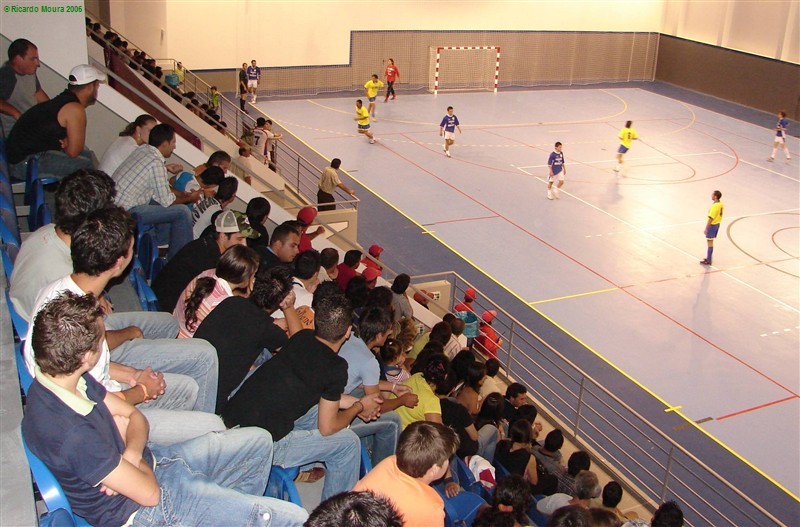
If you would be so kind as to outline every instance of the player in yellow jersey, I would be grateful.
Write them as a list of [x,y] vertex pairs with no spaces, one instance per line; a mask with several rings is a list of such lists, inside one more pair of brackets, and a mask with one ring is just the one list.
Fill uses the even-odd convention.
[[613,171],[618,172],[621,170],[623,162],[623,156],[630,148],[633,140],[637,140],[638,136],[636,132],[632,127],[632,121],[627,121],[624,128],[619,133],[619,138],[621,143],[618,149],[617,157],[617,164]]
[[369,138],[370,145],[375,143],[375,139],[370,129],[370,118],[367,109],[363,107],[363,101],[360,99],[356,101],[356,115],[354,119],[358,124],[358,132]]
[[712,256],[714,248],[714,240],[717,236],[723,215],[724,204],[720,201],[722,194],[718,189],[712,192],[712,204],[709,210],[707,222],[704,232],[707,240],[707,257],[699,263],[706,265],[712,265]]
[[365,90],[365,94],[368,98],[369,103],[368,108],[368,112],[376,122],[375,115],[376,99],[379,89],[383,87],[384,83],[379,79],[377,74],[373,74],[370,80],[366,82],[364,86]]

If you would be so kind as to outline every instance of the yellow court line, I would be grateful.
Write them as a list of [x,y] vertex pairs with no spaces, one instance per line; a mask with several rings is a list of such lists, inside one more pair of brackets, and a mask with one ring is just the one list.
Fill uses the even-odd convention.
[[563,300],[585,296],[597,294],[607,292],[616,291],[620,289],[616,287],[576,294],[553,298],[535,301],[526,303],[530,306],[551,302]]
[[[528,306],[535,312],[574,340],[628,380],[668,408],[675,407],[653,391],[603,356],[582,340],[534,306]],[[800,498],[774,479],[689,418],[677,409],[674,413],[695,428],[701,433],[708,437],[733,456],[800,503]],[[445,247],[461,258],[500,287],[524,304],[528,304],[525,300],[489,273],[435,234],[430,232],[431,237],[435,239]],[[354,177],[350,173],[343,171],[350,177],[400,215],[416,226],[422,231],[428,231],[425,227],[389,201],[359,179]],[[301,140],[309,149],[328,161],[328,158],[307,143]]]

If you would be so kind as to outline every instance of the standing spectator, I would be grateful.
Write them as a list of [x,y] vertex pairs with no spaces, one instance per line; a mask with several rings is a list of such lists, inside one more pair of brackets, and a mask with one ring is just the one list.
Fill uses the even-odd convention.
[[8,49],[8,61],[0,69],[0,122],[6,138],[21,115],[38,103],[47,102],[49,98],[40,85],[36,72],[40,66],[38,48],[31,42],[25,39],[18,39],[11,43]]
[[724,205],[721,201],[722,193],[718,190],[714,190],[711,196],[712,204],[709,210],[707,221],[704,231],[707,241],[707,257],[699,263],[707,265],[712,265],[712,257],[714,249],[714,241],[717,236],[723,216]]
[[247,87],[248,91],[251,95],[251,104],[256,104],[258,84],[261,77],[261,69],[256,65],[256,61],[255,59],[251,61],[251,65],[246,68],[247,80]]
[[13,172],[17,179],[25,180],[26,162],[32,155],[41,154],[38,159],[40,173],[52,175],[61,178],[79,169],[94,168],[93,153],[85,147],[86,127],[87,123],[86,108],[96,102],[100,83],[106,81],[106,75],[89,65],[79,65],[72,69],[69,75],[67,89],[55,98],[38,104],[20,116],[7,138],[7,156]]
[[243,62],[239,75],[238,89],[240,97],[240,111],[247,113],[245,105],[248,87],[247,64]]
[[454,114],[454,108],[451,106],[447,106],[447,113],[440,122],[440,133],[439,135],[444,137],[443,149],[447,157],[451,157],[449,148],[455,143],[455,131],[457,128],[459,133],[462,133],[459,120]]
[[209,107],[214,113],[218,114],[220,106],[220,94],[216,86],[211,86],[210,88],[209,103]]
[[324,211],[335,210],[335,205],[322,205],[328,203],[335,203],[335,198],[332,193],[337,187],[355,198],[355,192],[342,183],[337,172],[341,165],[341,160],[335,157],[331,162],[330,166],[324,169],[320,181],[317,196],[319,206],[318,211]]
[[200,199],[200,190],[188,193],[173,191],[169,186],[165,159],[171,156],[176,146],[176,132],[170,125],[162,123],[154,127],[150,133],[148,144],[140,146],[122,163],[112,176],[117,186],[116,204],[137,215],[142,223],[155,225],[161,243],[168,237],[169,241],[168,259],[174,257],[182,247],[192,240],[192,222],[189,208],[181,205],[196,202]]
[[463,312],[467,311],[474,312],[473,302],[474,302],[477,296],[476,290],[472,288],[468,288],[465,290],[463,302],[459,303],[454,306],[454,312]]
[[133,152],[137,147],[147,143],[149,139],[150,132],[157,123],[155,118],[146,114],[137,117],[135,121],[129,124],[119,133],[119,137],[108,147],[99,164],[99,170],[109,175],[113,174],[116,170]]
[[494,310],[488,310],[483,313],[481,317],[482,321],[479,328],[480,334],[475,338],[474,343],[476,349],[488,358],[497,358],[497,351],[502,344],[502,340],[492,326],[492,323],[498,313]]
[[272,120],[259,117],[256,122],[256,126],[253,131],[254,135],[254,143],[253,145],[258,153],[264,156],[264,163],[268,165],[272,170],[276,170],[275,159],[275,146],[273,141],[282,139],[283,135],[272,132],[271,129],[273,124]]
[[178,87],[184,84],[185,80],[186,68],[182,64],[182,62],[178,61],[173,72],[178,78],[179,82]]
[[[559,198],[559,190],[564,184],[566,173],[566,167],[564,161],[564,156],[562,152],[562,142],[556,142],[554,150],[550,155],[548,160],[547,199]],[[554,189],[553,184],[557,178],[558,182]]]
[[370,80],[367,81],[364,86],[365,90],[365,94],[368,98],[369,103],[368,108],[368,113],[372,116],[373,120],[378,121],[375,117],[375,103],[378,91],[385,85],[380,81],[377,74],[373,74]]
[[300,252],[304,252],[313,248],[312,244],[312,240],[324,233],[324,227],[320,226],[314,231],[310,233],[307,232],[308,228],[314,221],[317,215],[317,210],[313,207],[308,206],[300,209],[298,212],[296,217],[297,221],[301,226],[301,231],[300,240],[298,248]]
[[619,172],[622,168],[624,162],[623,157],[632,145],[632,141],[638,139],[638,135],[632,127],[632,121],[627,121],[624,127],[620,131],[618,135],[621,142],[617,154],[617,164],[614,169],[615,172]]
[[778,121],[775,129],[776,133],[774,140],[773,150],[771,156],[766,160],[770,162],[774,161],[778,148],[783,148],[787,162],[791,160],[791,156],[785,140],[786,138],[786,129],[788,128],[789,122],[786,118],[786,112],[781,110],[778,114]]
[[397,97],[394,89],[394,84],[400,77],[400,73],[398,68],[395,64],[392,58],[389,58],[385,69],[384,76],[387,81],[387,89],[384,103],[388,101],[390,94],[393,100]]
[[374,144],[375,140],[374,136],[370,130],[370,118],[369,113],[366,108],[363,107],[363,103],[361,99],[356,100],[356,115],[354,119],[357,123],[358,129],[358,133],[366,136],[369,140],[369,144]]

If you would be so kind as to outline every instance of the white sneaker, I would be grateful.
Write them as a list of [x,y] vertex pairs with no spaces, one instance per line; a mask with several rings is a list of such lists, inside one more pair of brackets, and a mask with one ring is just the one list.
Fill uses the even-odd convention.
[[552,190],[548,190],[547,195],[547,199],[552,200],[554,199],[553,196]]
[[555,198],[556,199],[560,199],[559,190],[555,187],[553,187],[553,195]]
[[449,159],[451,156],[451,155],[449,151],[450,150],[446,151],[445,152],[446,155]]
[[618,173],[620,171],[620,167],[619,165],[617,166],[613,169],[613,171]]
[[443,151],[447,152],[448,151],[446,145],[442,145]]
[[375,144],[375,139],[370,139],[369,142],[371,144]]
[[773,162],[774,160],[774,158],[772,157],[770,157],[766,160],[769,162]]

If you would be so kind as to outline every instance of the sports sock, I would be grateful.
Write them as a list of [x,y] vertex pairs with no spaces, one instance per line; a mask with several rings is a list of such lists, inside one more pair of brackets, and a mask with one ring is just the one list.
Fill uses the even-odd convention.
[[707,255],[706,260],[710,263],[712,260],[713,248],[714,250],[713,246],[707,248]]
[[770,157],[773,158],[774,158],[777,152],[777,148],[773,148],[772,153]]

